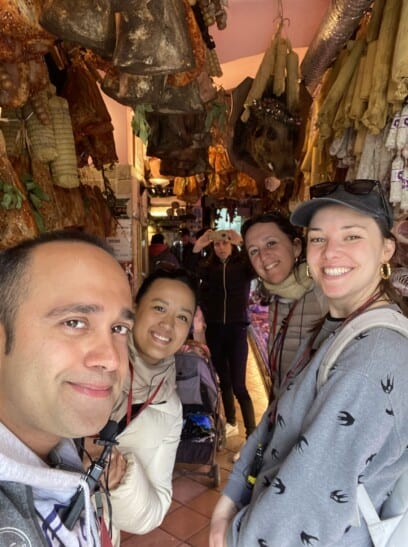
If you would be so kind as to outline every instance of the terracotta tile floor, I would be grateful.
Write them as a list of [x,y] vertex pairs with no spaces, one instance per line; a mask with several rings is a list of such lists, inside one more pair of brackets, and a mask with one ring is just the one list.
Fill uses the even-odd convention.
[[[148,534],[142,536],[126,534],[122,534],[122,546],[127,547],[208,547],[208,537],[209,523],[213,507],[216,503],[232,467],[232,456],[244,441],[244,431],[241,414],[237,406],[237,413],[240,435],[227,439],[225,448],[217,453],[216,460],[220,468],[221,482],[220,487],[214,487],[212,479],[205,475],[197,475],[191,471],[202,471],[206,473],[209,469],[209,466],[200,467],[191,465],[177,464],[174,472],[173,487],[173,501],[168,514],[159,528]],[[267,405],[267,397],[254,355],[250,347],[248,361],[247,382],[254,404],[257,421],[259,421]]]

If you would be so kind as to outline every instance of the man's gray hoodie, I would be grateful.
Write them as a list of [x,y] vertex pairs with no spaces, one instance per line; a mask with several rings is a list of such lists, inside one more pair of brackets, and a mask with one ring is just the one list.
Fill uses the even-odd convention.
[[80,485],[84,484],[81,473],[82,465],[73,441],[64,439],[50,454],[50,458],[56,465],[52,468],[43,461],[0,422],[0,547],[27,547],[51,546],[77,547],[82,546],[99,547],[99,535],[93,509],[90,504],[89,491],[85,485],[86,497],[85,510],[72,531],[68,530],[61,522],[58,511],[68,504]]

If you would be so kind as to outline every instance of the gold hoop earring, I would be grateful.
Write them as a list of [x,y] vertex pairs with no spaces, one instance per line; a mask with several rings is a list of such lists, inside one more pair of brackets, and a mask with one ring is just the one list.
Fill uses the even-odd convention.
[[380,266],[380,275],[383,280],[388,280],[391,276],[392,271],[390,263],[386,262],[388,263],[385,263]]
[[306,264],[306,276],[311,279],[312,279],[312,275],[311,274],[310,269],[307,263]]

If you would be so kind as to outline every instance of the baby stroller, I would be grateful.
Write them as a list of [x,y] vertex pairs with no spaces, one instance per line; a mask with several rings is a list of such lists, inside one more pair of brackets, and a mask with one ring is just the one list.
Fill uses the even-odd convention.
[[176,463],[209,465],[209,472],[193,470],[188,473],[209,476],[213,481],[214,486],[220,486],[220,471],[219,466],[216,462],[216,452],[224,447],[225,439],[225,426],[223,418],[220,414],[221,401],[217,378],[210,359],[208,348],[204,345],[190,339],[176,355],[176,378],[178,391],[183,407],[183,428],[180,442],[176,456]]

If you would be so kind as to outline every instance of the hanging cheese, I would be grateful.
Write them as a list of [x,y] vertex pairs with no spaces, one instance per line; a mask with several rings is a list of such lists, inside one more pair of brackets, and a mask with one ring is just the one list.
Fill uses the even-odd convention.
[[385,127],[388,113],[388,109],[386,93],[391,70],[392,55],[400,16],[401,0],[388,0],[385,5],[382,20],[375,59],[375,69],[373,73],[372,90],[370,94],[368,106],[363,116],[362,121],[364,124],[372,133],[377,134]]
[[407,55],[408,47],[408,0],[403,0],[402,4],[401,13],[399,20],[399,24],[392,63],[391,78],[396,85],[396,98],[402,101],[405,99],[408,94],[408,59]]
[[241,117],[241,121],[246,122],[248,121],[250,113],[249,108],[252,105],[253,101],[261,98],[265,90],[268,81],[274,71],[277,41],[276,37],[274,37],[271,42],[263,57],[252,84],[244,105],[245,109]]
[[56,146],[58,155],[51,163],[51,171],[54,184],[66,188],[72,188],[79,187],[79,178],[78,174],[76,153],[72,125],[67,101],[63,98],[55,95],[50,98],[49,103],[54,133],[57,137],[56,142]]

